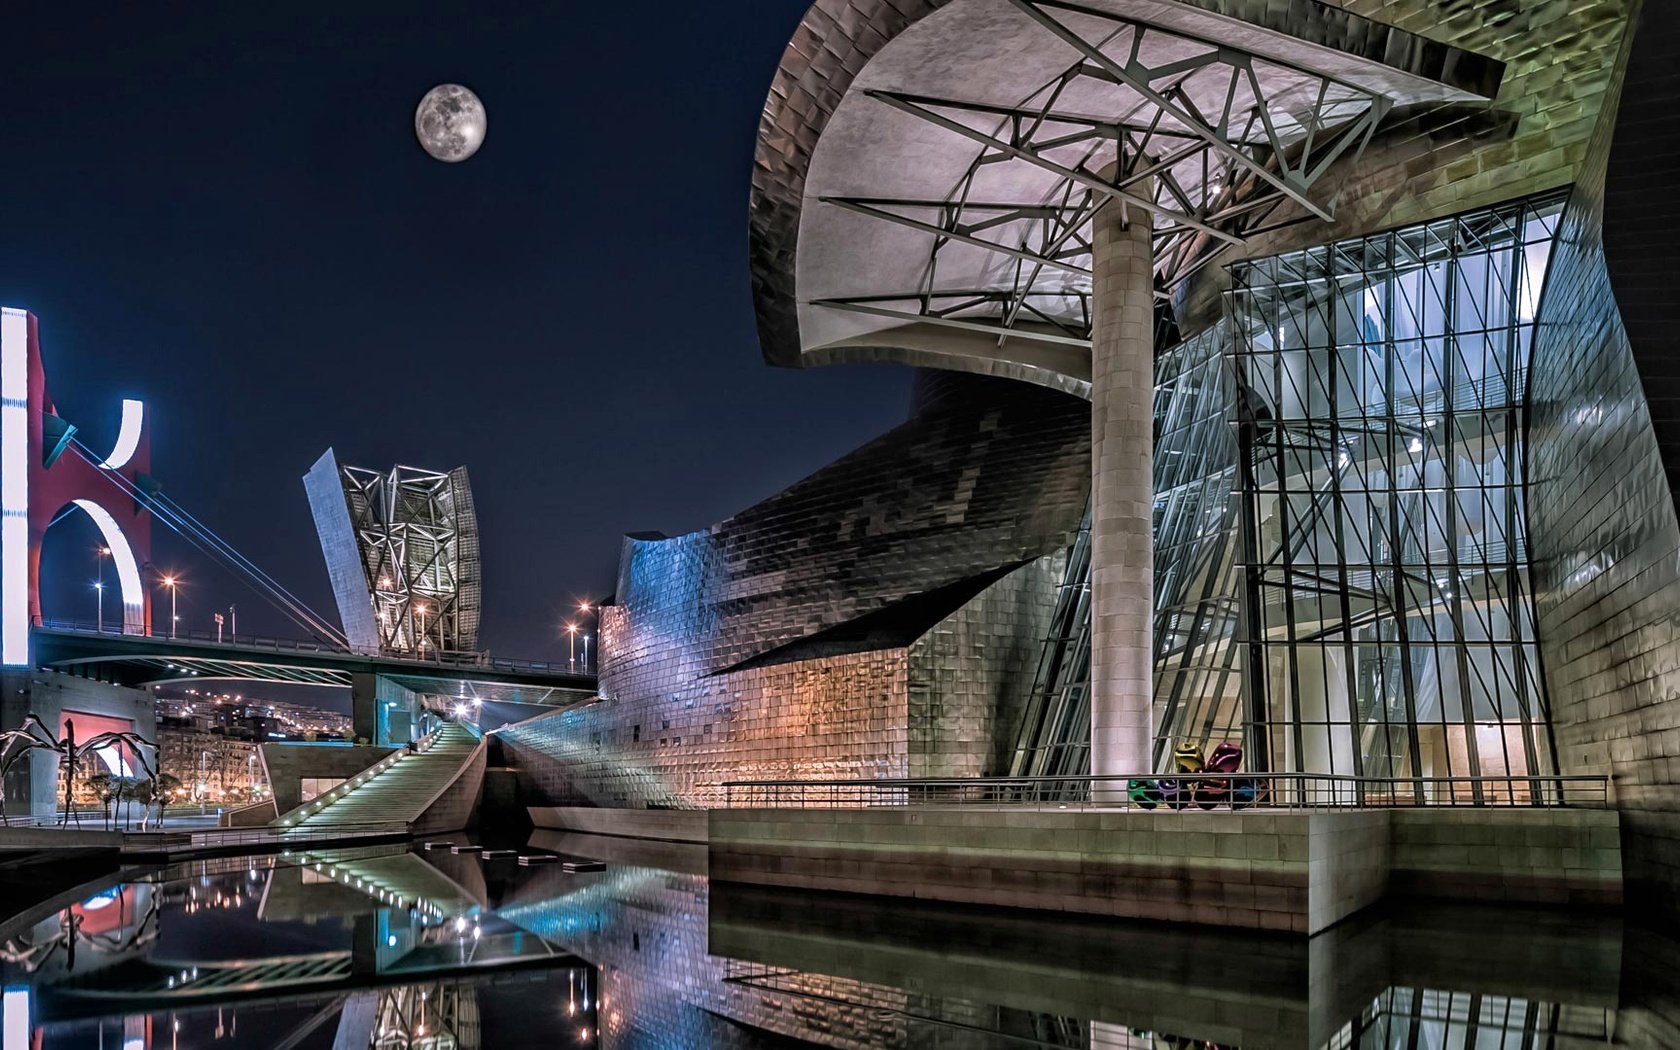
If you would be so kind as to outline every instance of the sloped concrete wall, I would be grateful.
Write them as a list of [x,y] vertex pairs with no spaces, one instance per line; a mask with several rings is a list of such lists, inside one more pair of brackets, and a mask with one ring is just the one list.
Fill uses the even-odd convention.
[[410,826],[414,834],[429,834],[466,828],[472,823],[483,782],[488,750],[486,742],[481,740],[470,757],[447,787]]
[[394,748],[351,745],[298,743],[294,744],[266,743],[257,748],[279,812],[285,813],[302,804],[301,781],[305,778],[326,778],[347,779],[356,775],[392,753]]

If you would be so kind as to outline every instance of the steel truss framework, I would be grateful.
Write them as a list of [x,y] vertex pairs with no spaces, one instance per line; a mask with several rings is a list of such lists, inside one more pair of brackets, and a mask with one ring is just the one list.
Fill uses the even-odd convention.
[[481,1022],[475,987],[470,982],[445,980],[383,989],[379,992],[369,1050],[477,1050],[481,1045]]
[[385,473],[346,465],[340,469],[344,491],[375,610],[382,650],[401,653],[468,652],[476,650],[481,608],[479,545],[476,519],[465,467],[445,473],[398,466]]
[[[1033,341],[1089,346],[1092,218],[1110,200],[1146,212],[1153,222],[1158,294],[1200,269],[1220,251],[1277,226],[1279,210],[1292,203],[1315,218],[1330,220],[1334,202],[1320,204],[1309,191],[1336,160],[1359,155],[1392,105],[1389,99],[1339,79],[1062,0],[1009,0],[1076,54],[1072,64],[1020,105],[999,105],[876,89],[867,94],[876,101],[980,146],[980,153],[944,199],[825,195],[829,205],[929,234],[930,250],[920,287],[896,293],[814,299],[825,307]],[[955,244],[978,248],[1003,260],[994,282],[941,284],[941,255]],[[1000,164],[1032,168],[1032,200],[989,200],[980,188],[993,183]]]

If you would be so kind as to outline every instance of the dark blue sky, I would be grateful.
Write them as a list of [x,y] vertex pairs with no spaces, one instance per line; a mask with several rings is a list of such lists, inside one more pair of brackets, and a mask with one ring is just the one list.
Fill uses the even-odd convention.
[[[807,0],[738,0],[732,3],[289,5],[11,5],[7,6],[0,302],[39,314],[52,394],[96,449],[110,444],[122,395],[149,402],[155,473],[175,498],[321,611],[333,611],[299,478],[328,444],[357,465],[469,466],[484,530],[487,644],[509,657],[556,653],[556,627],[576,597],[610,588],[622,532],[693,530],[767,495],[904,418],[909,373],[886,367],[784,372],[763,365],[755,341],[746,256],[746,204],[756,123],[773,70]],[[430,160],[412,136],[413,108],[431,85],[464,82],[486,101],[490,133],[477,157],[456,166]],[[185,566],[182,623],[207,628],[212,609],[239,601],[242,630],[298,634],[237,584],[160,536],[157,561]],[[92,531],[62,525],[47,547],[47,615],[92,617]]]

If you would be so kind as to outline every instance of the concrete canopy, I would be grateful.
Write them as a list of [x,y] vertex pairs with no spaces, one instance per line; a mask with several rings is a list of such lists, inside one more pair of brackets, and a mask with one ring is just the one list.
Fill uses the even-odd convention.
[[884,360],[1009,376],[1083,394],[1089,384],[1090,222],[1095,209],[1114,200],[1147,213],[1154,232],[1158,286],[1165,290],[1247,235],[1263,232],[1284,203],[1328,219],[1332,201],[1312,184],[1335,160],[1356,153],[1393,106],[1485,101],[1497,91],[1501,64],[1308,0],[821,0],[809,10],[781,63],[761,122],[752,192],[751,246],[761,345],[766,361],[781,366]]

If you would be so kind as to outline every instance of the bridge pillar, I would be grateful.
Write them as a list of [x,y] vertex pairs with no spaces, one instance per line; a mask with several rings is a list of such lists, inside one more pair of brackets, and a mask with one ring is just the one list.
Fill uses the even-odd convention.
[[419,698],[414,692],[394,681],[373,672],[358,672],[351,675],[352,721],[355,737],[366,739],[370,744],[382,746],[400,746],[415,738],[414,728],[419,718]]
[[72,507],[87,513],[98,527],[115,569],[113,601],[105,603],[120,619],[112,627],[124,634],[148,634],[151,629],[150,591],[143,576],[150,567],[151,514],[139,497],[150,489],[150,451],[143,403],[124,400],[119,435],[111,452],[99,460],[75,439],[76,427],[59,416],[48,391],[40,348],[37,318],[23,310],[0,307],[0,493],[0,665],[29,666],[29,630],[42,617],[39,593],[40,552],[47,529]]
[[[131,731],[150,741],[157,739],[154,696],[144,690],[104,683],[58,672],[35,669],[7,669],[0,672],[0,729],[20,729],[28,715],[34,714],[55,738],[63,738],[65,717],[75,720],[77,740],[84,741],[104,731]],[[8,815],[49,818],[58,812],[61,799],[59,755],[39,749],[13,767],[5,783],[5,810]],[[106,762],[101,756],[87,755],[78,766],[79,778],[98,771]],[[148,751],[147,760],[157,763],[159,756]]]
[[353,733],[358,740],[365,739],[371,744],[380,744],[380,701],[378,695],[378,675],[370,672],[364,673],[357,672],[351,675],[351,696]]

